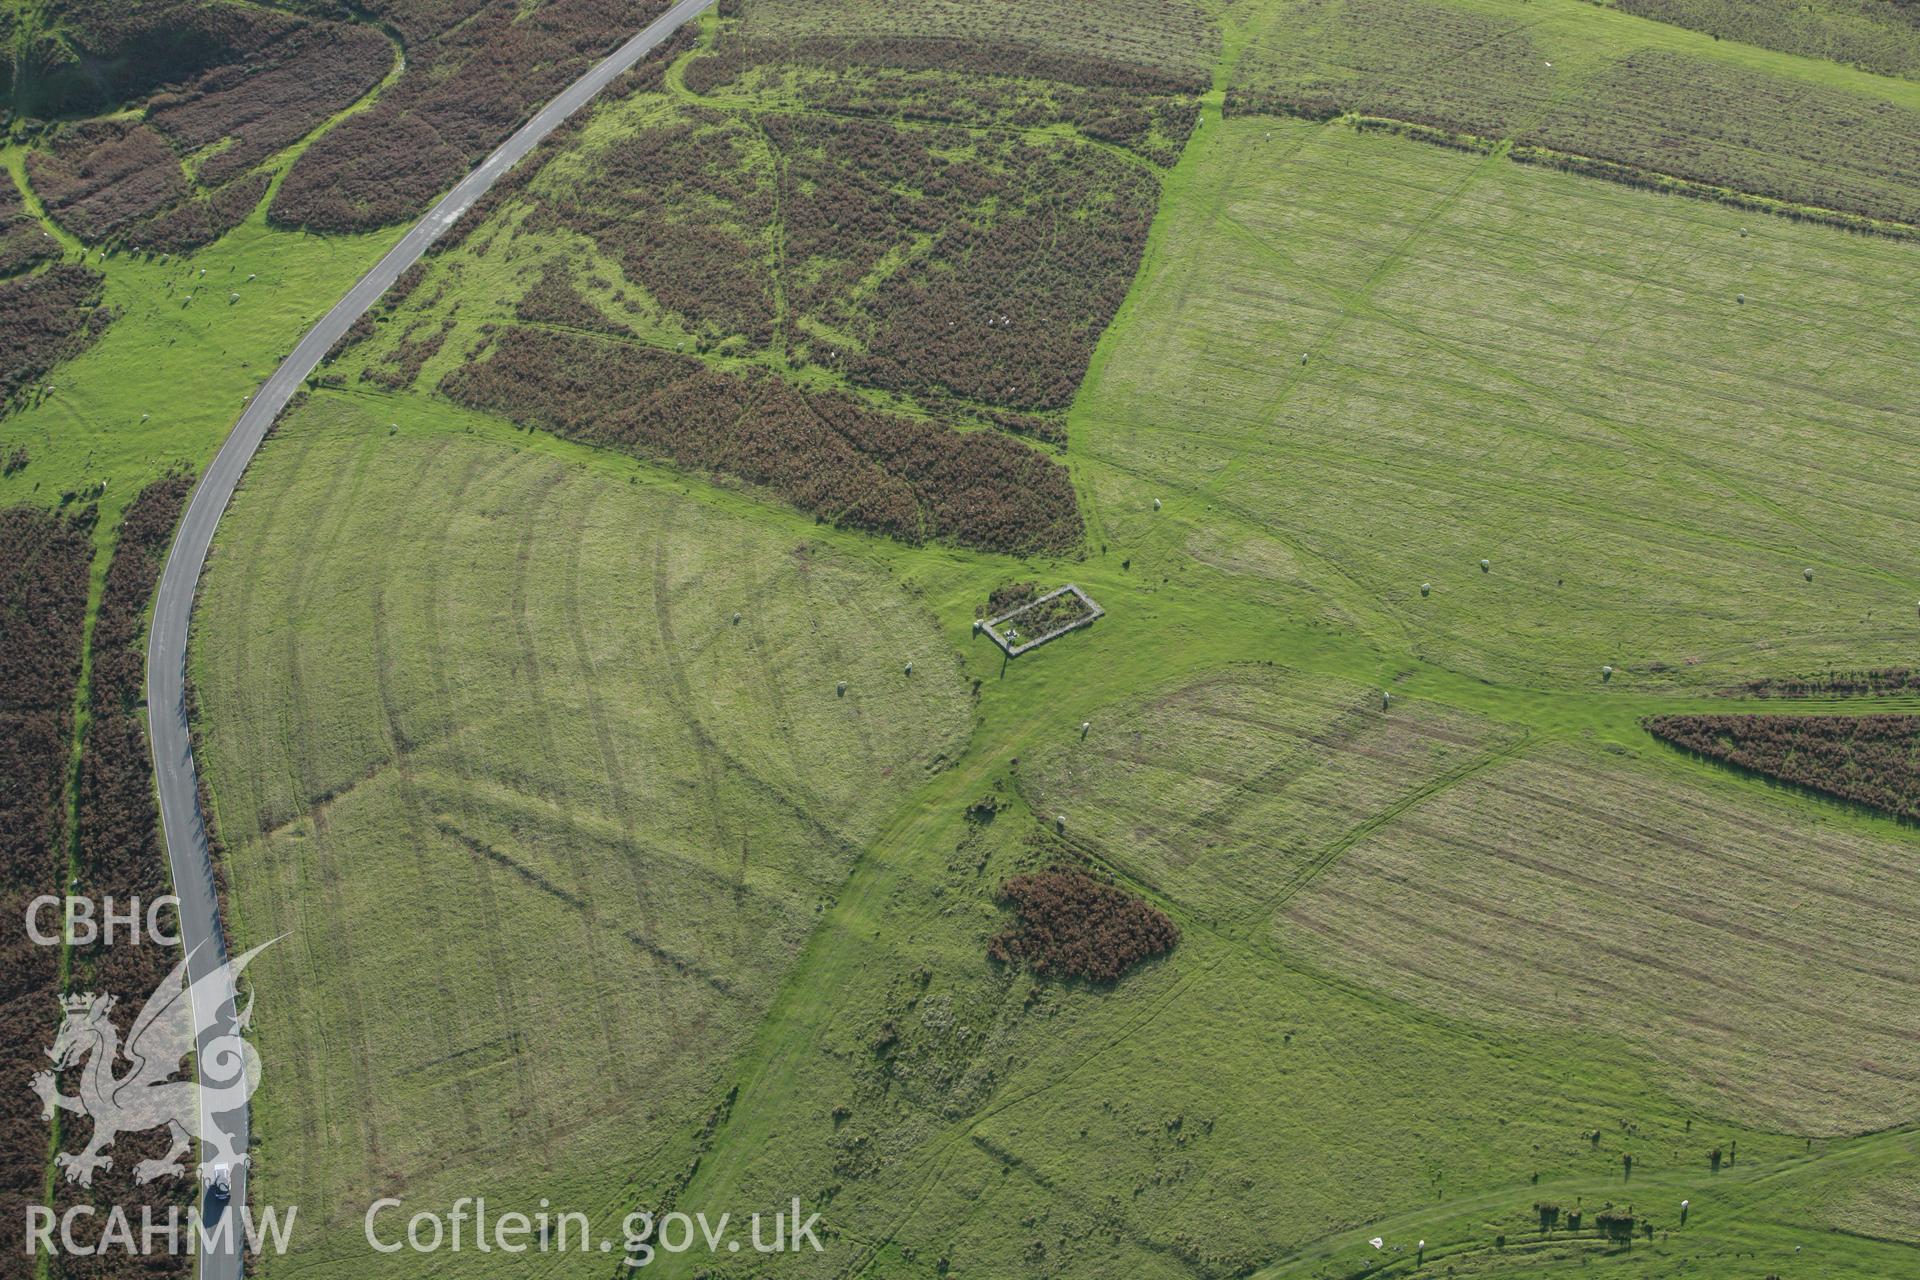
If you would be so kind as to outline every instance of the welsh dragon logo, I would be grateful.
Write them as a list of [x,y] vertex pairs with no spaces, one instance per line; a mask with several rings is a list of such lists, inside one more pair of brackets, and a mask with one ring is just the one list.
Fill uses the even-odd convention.
[[[260,1075],[259,1055],[241,1036],[251,1022],[252,1000],[240,1011],[234,993],[239,975],[268,942],[188,983],[190,955],[181,961],[146,1001],[122,1042],[111,1015],[117,1001],[113,995],[80,994],[62,997],[63,1020],[48,1054],[55,1069],[36,1073],[30,1086],[43,1102],[42,1119],[52,1120],[55,1108],[92,1119],[92,1136],[81,1154],[62,1152],[55,1158],[69,1182],[90,1187],[96,1169],[112,1169],[113,1157],[102,1154],[120,1134],[167,1127],[173,1144],[163,1158],[141,1161],[132,1172],[140,1184],[186,1172],[184,1158],[196,1138],[207,1140],[200,1176],[208,1181],[216,1168],[242,1166],[249,1158],[217,1124],[202,1125],[202,1119],[238,1109],[256,1090]],[[83,1063],[77,1097],[60,1093],[56,1073]],[[182,1077],[182,1060],[198,1051],[200,1080]],[[207,1010],[205,1032],[196,1038],[195,1008]],[[128,1068],[116,1076],[115,1067],[124,1060]]]

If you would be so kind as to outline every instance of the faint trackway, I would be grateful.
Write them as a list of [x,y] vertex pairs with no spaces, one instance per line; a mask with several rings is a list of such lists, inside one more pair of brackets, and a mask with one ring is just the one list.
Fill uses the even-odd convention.
[[[211,1001],[194,1009],[197,1037],[203,1037],[234,993],[224,969],[226,953],[206,823],[199,806],[185,690],[186,648],[193,601],[215,528],[246,468],[278,414],[338,340],[411,265],[505,174],[557,127],[714,1],[680,0],[663,15],[564,90],[444,197],[315,325],[259,389],[198,484],[169,551],[157,594],[147,656],[151,745],[163,826],[192,982],[210,978]],[[239,1240],[201,1256],[201,1280],[235,1280],[242,1273]],[[217,1128],[232,1137],[235,1150],[248,1150],[249,1116],[245,1109],[201,1116],[203,1133]],[[244,1170],[234,1170],[234,1205],[245,1203]]]

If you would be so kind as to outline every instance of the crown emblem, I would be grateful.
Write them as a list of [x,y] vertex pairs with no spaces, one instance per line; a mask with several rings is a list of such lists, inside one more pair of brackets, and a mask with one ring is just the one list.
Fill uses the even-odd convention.
[[68,1013],[84,1013],[90,1010],[98,997],[93,993],[83,993],[61,997],[62,1010]]

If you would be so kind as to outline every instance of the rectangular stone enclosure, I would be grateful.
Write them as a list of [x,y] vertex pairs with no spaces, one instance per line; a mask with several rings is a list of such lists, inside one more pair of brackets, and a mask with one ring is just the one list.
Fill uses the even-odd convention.
[[1069,583],[1016,608],[977,625],[1010,657],[1016,657],[1093,622],[1104,614],[1104,610],[1075,584]]

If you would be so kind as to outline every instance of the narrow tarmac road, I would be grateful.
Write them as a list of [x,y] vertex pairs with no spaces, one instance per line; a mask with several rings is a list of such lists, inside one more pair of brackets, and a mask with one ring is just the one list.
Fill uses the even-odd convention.
[[[197,587],[216,524],[274,419],[341,336],[493,184],[565,120],[714,1],[682,0],[557,96],[431,209],[318,323],[258,390],[197,486],[170,548],[157,593],[147,655],[151,745],[165,841],[180,908],[182,941],[190,956],[190,984],[209,977],[213,998],[193,1009],[197,1042],[205,1044],[223,1009],[235,1007],[206,827],[200,808],[184,689],[189,623]],[[236,1280],[242,1273],[242,1236],[238,1233],[199,1259],[201,1280]],[[250,1137],[248,1108],[209,1115],[203,1087],[202,1133],[224,1132],[233,1151],[247,1152]],[[246,1203],[245,1169],[233,1170],[232,1206]],[[271,1088],[275,1063],[263,1066],[263,1087]]]

